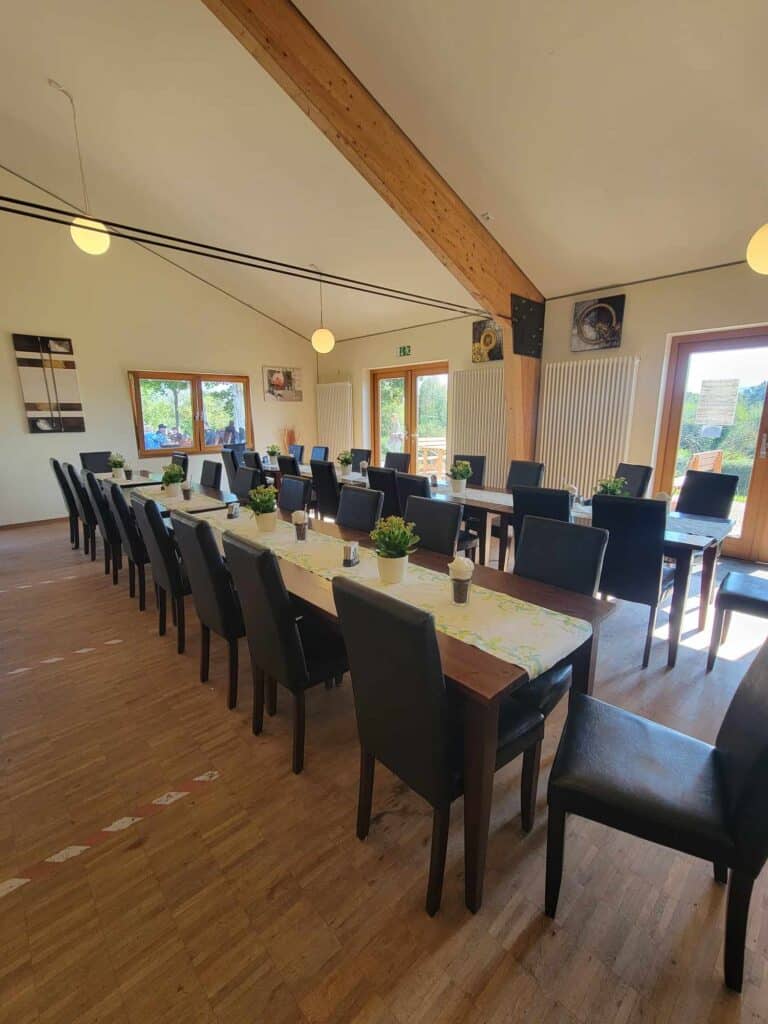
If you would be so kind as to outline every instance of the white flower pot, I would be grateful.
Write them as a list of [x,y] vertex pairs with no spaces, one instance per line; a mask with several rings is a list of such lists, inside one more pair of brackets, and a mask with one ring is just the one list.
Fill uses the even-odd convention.
[[125,479],[125,475],[123,467],[117,467],[112,469],[112,475],[113,479],[117,480],[121,480]]
[[178,498],[181,493],[180,483],[170,483],[165,485],[165,496],[169,498]]
[[387,558],[377,555],[377,559],[379,574],[382,583],[387,584],[393,584],[402,583],[405,577],[408,561],[408,555],[397,558]]
[[464,494],[466,490],[466,479],[455,479],[451,478],[451,487],[454,494]]
[[267,513],[263,513],[256,515],[256,519],[257,529],[261,532],[274,532],[277,524],[277,511]]

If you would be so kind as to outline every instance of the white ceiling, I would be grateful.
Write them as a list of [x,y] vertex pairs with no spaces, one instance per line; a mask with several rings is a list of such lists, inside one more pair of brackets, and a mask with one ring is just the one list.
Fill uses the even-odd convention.
[[[316,264],[325,270],[474,306],[472,299],[199,0],[2,0],[2,32],[0,36],[0,163],[79,205],[81,196],[68,102],[46,84],[50,76],[66,86],[76,98],[92,212],[104,217],[298,264]],[[307,336],[318,324],[318,285],[171,253],[171,257]],[[326,292],[326,323],[342,338],[438,319],[450,313],[330,288]]]
[[492,213],[491,231],[546,296],[741,259],[751,232],[768,219],[768,2],[762,0],[486,0],[297,0],[298,6],[474,211]]

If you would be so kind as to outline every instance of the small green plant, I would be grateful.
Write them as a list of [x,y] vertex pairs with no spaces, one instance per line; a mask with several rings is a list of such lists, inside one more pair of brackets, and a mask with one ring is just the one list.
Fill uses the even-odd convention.
[[163,472],[162,481],[164,485],[174,484],[178,484],[184,481],[185,477],[184,469],[180,466],[173,463],[163,466]]
[[108,463],[112,469],[124,468],[126,461],[124,456],[117,452],[111,452],[108,458]]
[[611,477],[599,481],[596,493],[605,495],[624,496],[628,496],[629,492],[626,479],[622,477]]
[[381,520],[370,535],[374,543],[376,553],[382,558],[401,558],[414,551],[420,539],[414,532],[414,524],[405,522],[401,517],[391,516]]
[[346,450],[339,453],[337,460],[340,465],[346,467],[351,465],[353,460],[352,457],[351,452]]
[[470,463],[464,460],[460,460],[456,462],[449,468],[448,473],[451,478],[455,480],[468,480],[472,475],[472,471]]
[[266,449],[267,453],[271,458],[275,458],[281,454],[281,447],[275,444],[271,444]]
[[274,487],[261,485],[257,488],[250,491],[249,494],[248,507],[255,516],[271,513],[276,511],[276,505],[277,491]]

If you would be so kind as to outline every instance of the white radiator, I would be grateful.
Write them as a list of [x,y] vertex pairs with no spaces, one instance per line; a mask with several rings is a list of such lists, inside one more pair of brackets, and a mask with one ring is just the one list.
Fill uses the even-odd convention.
[[333,461],[341,451],[348,450],[352,446],[353,430],[352,397],[352,385],[349,381],[340,383],[320,384],[316,386],[317,420],[317,444],[327,445],[329,449],[329,458]]
[[537,444],[537,460],[545,463],[544,486],[562,487],[568,484],[575,484],[583,495],[591,495],[598,480],[614,475],[618,462],[626,461],[631,427],[639,359],[635,357],[611,357],[544,365],[540,395]]
[[488,366],[453,372],[451,383],[449,454],[452,460],[455,453],[486,455],[485,486],[503,487],[506,481],[507,471],[505,450],[506,428],[506,409],[504,399],[503,365],[499,363]]

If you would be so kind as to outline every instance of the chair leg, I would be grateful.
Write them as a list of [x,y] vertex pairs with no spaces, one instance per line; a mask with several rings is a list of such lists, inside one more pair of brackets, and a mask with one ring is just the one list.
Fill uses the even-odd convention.
[[175,627],[177,624],[177,604],[175,598],[171,598],[171,609],[172,623]]
[[266,681],[267,705],[267,712],[270,717],[272,717],[276,714],[277,708],[277,685],[276,680],[269,678]]
[[653,633],[655,628],[658,608],[658,605],[652,605],[649,610],[649,616],[645,642],[642,665],[643,669],[648,667],[653,639]]
[[546,862],[545,905],[545,912],[548,917],[555,918],[562,876],[565,832],[565,812],[549,804]]
[[303,770],[304,762],[305,730],[305,693],[301,691],[294,694],[293,723],[293,736],[292,769],[295,774],[299,774]]
[[134,562],[129,557],[128,561],[129,583],[129,597],[134,599],[136,591],[136,567]]
[[83,523],[83,554],[87,556],[90,552],[90,540],[89,529],[87,525]]
[[119,569],[122,568],[122,557],[120,545],[111,546],[110,557],[111,555],[112,573],[112,581],[113,585],[118,585],[119,581]]
[[252,729],[253,735],[258,735],[262,732],[263,724],[265,689],[265,677],[263,672],[252,664],[253,693]]
[[748,875],[731,869],[729,882],[726,925],[724,968],[726,987],[738,992],[742,990],[745,944],[750,900],[754,879]]
[[156,592],[158,607],[159,631],[159,636],[164,636],[166,633],[166,591],[158,586],[156,588]]
[[177,653],[183,654],[185,650],[185,600],[183,595],[173,602],[176,609],[177,641]]
[[237,706],[238,688],[238,638],[229,639],[229,680],[228,703],[228,709],[233,709]]
[[716,605],[708,655],[706,670],[708,672],[712,671],[716,660],[720,644],[723,640],[725,609],[720,605]]
[[110,572],[111,560],[111,549],[109,544],[105,542],[104,545],[104,574],[108,576]]
[[200,670],[200,683],[206,683],[209,678],[210,642],[210,628],[201,623],[201,647]]
[[450,818],[450,804],[442,808],[434,808],[429,877],[428,882],[426,902],[426,910],[429,916],[434,916],[439,909],[441,901],[447,846]]
[[361,747],[360,756],[360,769],[358,803],[357,826],[356,834],[360,840],[364,840],[369,833],[372,805],[373,790],[375,767],[375,757]]
[[720,884],[727,884],[728,880],[728,868],[726,864],[715,861],[713,865],[715,881]]
[[537,742],[524,751],[521,782],[521,814],[523,831],[527,833],[531,831],[535,821],[536,805],[542,743],[541,737]]
[[146,579],[145,564],[138,564],[137,566],[139,583],[139,610],[143,612],[146,608]]
[[334,681],[332,677],[329,678],[324,681],[324,686],[327,691],[333,689]]
[[96,560],[96,527],[92,525],[89,529],[90,535],[90,557],[92,562]]
[[80,545],[80,540],[79,519],[76,515],[70,518],[70,540],[73,551],[79,549]]
[[724,616],[722,634],[721,642],[725,642],[727,638],[730,627],[732,616],[732,610],[726,610]]
[[341,686],[343,681],[343,673],[339,673],[334,676],[334,682],[336,687]]

